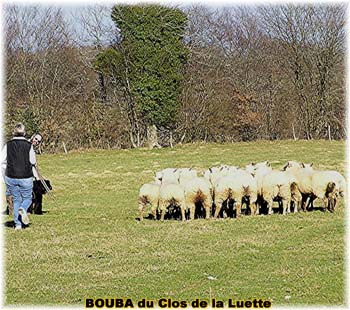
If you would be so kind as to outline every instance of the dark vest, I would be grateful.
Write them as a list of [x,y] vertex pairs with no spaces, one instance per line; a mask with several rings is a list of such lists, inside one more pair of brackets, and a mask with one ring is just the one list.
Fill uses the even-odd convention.
[[19,139],[15,139],[7,142],[7,165],[5,173],[7,177],[18,179],[21,179],[33,177],[32,166],[29,159],[29,155],[31,147],[31,143],[26,140]]

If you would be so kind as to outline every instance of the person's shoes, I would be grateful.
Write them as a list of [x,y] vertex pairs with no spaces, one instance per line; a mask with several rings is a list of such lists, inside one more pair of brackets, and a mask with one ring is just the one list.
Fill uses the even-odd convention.
[[15,228],[15,230],[22,230],[22,226],[20,225],[16,225]]
[[28,225],[30,221],[29,220],[28,214],[27,213],[23,208],[19,208],[19,211],[18,212],[21,216],[21,220],[23,224]]

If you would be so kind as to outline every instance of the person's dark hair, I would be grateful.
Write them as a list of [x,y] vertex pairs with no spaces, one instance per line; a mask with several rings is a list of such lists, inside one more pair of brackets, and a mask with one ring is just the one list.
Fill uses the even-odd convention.
[[13,135],[16,136],[25,136],[26,132],[25,131],[25,126],[21,123],[17,123],[15,126],[15,127],[13,131]]

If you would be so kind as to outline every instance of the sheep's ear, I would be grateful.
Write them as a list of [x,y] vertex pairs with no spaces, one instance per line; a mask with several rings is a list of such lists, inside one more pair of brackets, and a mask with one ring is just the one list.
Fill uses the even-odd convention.
[[267,167],[271,167],[271,165],[269,161],[266,161],[266,163]]
[[311,168],[313,165],[313,163],[311,163],[310,166]]
[[220,169],[221,172],[224,168],[223,165]]
[[209,168],[210,173],[214,172],[212,170],[212,168]]
[[255,166],[256,164],[257,163],[251,162],[251,165]]
[[305,168],[305,164],[303,163],[301,163],[301,167],[304,168]]
[[176,172],[178,169],[179,168],[175,168],[173,172]]

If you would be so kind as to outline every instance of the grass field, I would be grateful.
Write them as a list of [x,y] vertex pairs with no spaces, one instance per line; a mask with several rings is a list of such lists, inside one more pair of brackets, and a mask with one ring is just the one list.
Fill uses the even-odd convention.
[[[146,220],[142,223],[138,222],[137,201],[138,189],[144,183],[151,180],[154,172],[166,167],[193,167],[201,169],[220,164],[244,165],[252,161],[270,160],[274,168],[279,168],[288,160],[312,162],[317,169],[335,169],[345,175],[345,143],[332,141],[281,141],[226,144],[198,144],[178,146],[173,149],[89,151],[52,155],[40,155],[38,159],[42,173],[51,180],[56,198],[54,202],[45,195],[43,204],[47,214],[31,216],[32,223],[29,229],[17,231],[5,226],[6,287],[5,303],[20,305],[84,305],[85,298],[108,298],[157,299],[170,297],[178,300],[209,299],[209,297],[223,300],[260,298],[273,300],[273,305],[345,305],[345,205],[342,199],[334,214],[318,212],[251,217],[245,216],[239,219],[197,220],[185,223],[173,220],[163,222]],[[213,276],[217,280],[209,280],[207,276]],[[4,222],[12,220],[5,216]]]

